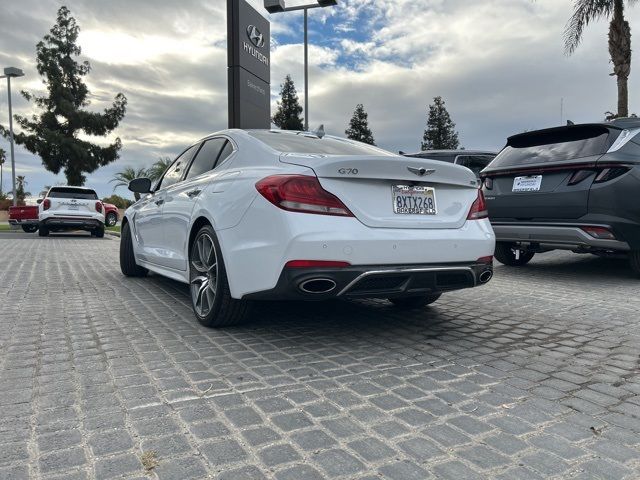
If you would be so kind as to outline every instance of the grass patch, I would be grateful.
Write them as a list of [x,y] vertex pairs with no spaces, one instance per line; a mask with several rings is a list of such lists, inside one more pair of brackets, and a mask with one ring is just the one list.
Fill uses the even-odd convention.
[[106,227],[107,232],[108,231],[117,232],[121,232],[121,226],[119,225],[115,225],[117,226],[110,227]]
[[159,461],[157,456],[157,452],[153,450],[143,452],[140,458],[144,468],[147,473],[151,472],[153,469],[159,465]]
[[10,231],[12,230],[10,225],[8,224],[0,224],[0,231]]

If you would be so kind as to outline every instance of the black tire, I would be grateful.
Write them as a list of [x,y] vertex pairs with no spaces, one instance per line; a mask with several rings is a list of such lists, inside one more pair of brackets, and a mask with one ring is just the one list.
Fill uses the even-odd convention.
[[114,227],[117,223],[117,215],[113,212],[111,212],[106,216],[105,221],[105,225],[109,227]]
[[92,233],[94,235],[98,238],[103,238],[105,233],[105,230],[104,225],[93,230]]
[[424,307],[431,304],[435,302],[440,298],[442,294],[438,293],[440,294],[435,294],[419,296],[402,297],[394,298],[389,298],[389,301],[397,307],[405,309],[415,309]]
[[132,277],[143,277],[148,273],[147,269],[139,266],[135,261],[135,259],[132,241],[130,227],[126,222],[122,229],[120,247],[120,265],[121,271],[125,276]]
[[49,229],[43,226],[40,226],[38,230],[38,233],[40,237],[47,237],[49,234]]
[[[194,314],[199,322],[206,327],[215,328],[231,326],[239,324],[246,319],[251,304],[245,300],[238,300],[231,297],[225,266],[218,240],[212,227],[206,224],[198,231],[189,248],[189,262],[190,290]],[[214,288],[208,287],[212,282],[216,282]],[[202,248],[198,248],[201,241]],[[200,258],[204,254],[205,259]]]
[[519,257],[516,259],[516,251],[520,248],[515,243],[497,242],[495,250],[495,258],[504,265],[513,266],[521,266],[525,265],[531,261],[535,254],[536,253],[524,251],[520,249],[519,253]]
[[38,225],[22,225],[21,227],[24,232],[27,233],[35,233],[38,229]]
[[629,256],[630,264],[632,269],[636,275],[640,276],[640,250],[636,250],[631,252]]

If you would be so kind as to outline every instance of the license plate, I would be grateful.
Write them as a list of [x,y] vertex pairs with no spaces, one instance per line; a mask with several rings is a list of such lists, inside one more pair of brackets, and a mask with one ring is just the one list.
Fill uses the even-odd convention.
[[542,175],[538,175],[536,176],[527,176],[515,177],[512,190],[514,192],[532,192],[539,191],[541,187]]
[[429,187],[396,185],[392,187],[393,199],[393,207],[394,213],[399,214],[424,215],[436,215],[437,213],[435,193],[435,189]]
[[79,205],[69,205],[69,210],[79,210]]

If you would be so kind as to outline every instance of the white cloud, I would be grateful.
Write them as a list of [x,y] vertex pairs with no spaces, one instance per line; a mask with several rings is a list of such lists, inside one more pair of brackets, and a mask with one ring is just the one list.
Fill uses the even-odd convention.
[[[564,97],[565,117],[577,121],[599,120],[615,106],[616,87],[610,73],[606,40],[606,21],[590,25],[576,54],[568,59],[562,53],[562,32],[572,6],[570,1],[542,0],[341,0],[338,7],[313,10],[311,28],[321,29],[323,22],[335,21],[335,41],[321,47],[312,31],[310,54],[310,125],[324,124],[329,132],[342,134],[357,102],[365,105],[377,143],[391,150],[417,150],[424,126],[427,106],[435,95],[443,95],[466,147],[500,149],[508,135],[519,131],[550,126],[560,123],[560,99]],[[93,69],[87,80],[92,93],[92,108],[98,111],[108,106],[117,92],[124,92],[129,100],[127,115],[115,133],[125,144],[119,161],[88,176],[102,194],[110,193],[109,177],[124,165],[146,166],[159,156],[176,154],[189,141],[226,126],[226,9],[224,0],[143,1],[123,0],[69,0],[67,4],[83,29],[80,41],[84,56],[91,61]],[[35,69],[35,45],[52,25],[59,3],[55,0],[25,0],[4,5],[0,25],[0,64],[23,67],[27,76],[15,82],[15,89],[42,90],[42,85]],[[291,73],[303,101],[301,13],[270,15],[275,40],[272,55],[272,95],[276,96],[285,74]],[[41,168],[40,160],[18,147],[18,168],[27,175],[31,191],[60,180]],[[640,75],[635,60],[630,85],[632,111],[640,111]],[[640,7],[627,10],[636,43],[640,19]],[[27,115],[33,108],[14,93],[14,109]],[[0,122],[6,123],[6,95],[0,87]],[[263,0],[249,0],[260,10]],[[349,67],[340,62],[347,56]],[[2,138],[0,146],[9,150]]]

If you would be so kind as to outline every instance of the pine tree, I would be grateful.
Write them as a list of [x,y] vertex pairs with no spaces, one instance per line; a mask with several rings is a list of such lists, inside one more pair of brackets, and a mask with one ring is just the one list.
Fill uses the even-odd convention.
[[[47,95],[35,96],[27,92],[21,92],[28,101],[32,100],[43,112],[30,118],[16,115],[15,119],[23,131],[15,135],[15,141],[31,152],[40,156],[46,169],[56,174],[63,170],[69,185],[83,185],[86,179],[85,172],[89,173],[116,160],[121,146],[121,140],[117,137],[112,144],[103,147],[80,138],[82,134],[94,136],[105,136],[114,130],[125,115],[127,99],[123,94],[118,93],[111,107],[105,109],[103,113],[90,112],[84,109],[90,105],[89,92],[82,78],[90,72],[90,62],[78,63],[75,58],[81,54],[81,49],[76,43],[80,29],[70,11],[63,5],[58,11],[56,24],[37,46],[37,70],[46,86]],[[7,138],[8,131],[0,126],[0,132]]]
[[427,124],[423,137],[422,150],[447,149],[458,149],[459,145],[458,134],[455,130],[455,124],[452,120],[445,106],[444,100],[440,96],[434,97],[434,104],[430,105]]
[[299,101],[294,83],[290,75],[287,75],[284,82],[281,86],[281,101],[277,102],[278,108],[272,120],[275,125],[284,130],[303,130],[303,120],[300,116],[303,110],[299,103]]
[[350,121],[348,129],[345,132],[347,138],[372,145],[375,145],[374,137],[368,125],[368,116],[362,104],[358,104]]

